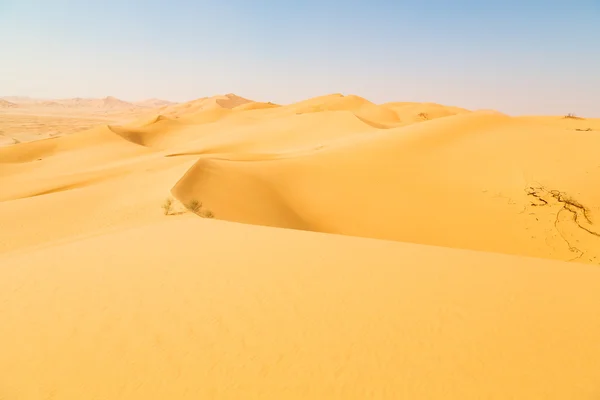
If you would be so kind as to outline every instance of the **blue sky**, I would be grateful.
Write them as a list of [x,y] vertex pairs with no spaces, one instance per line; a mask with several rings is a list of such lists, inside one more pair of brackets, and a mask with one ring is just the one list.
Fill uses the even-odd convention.
[[178,101],[231,92],[256,100],[288,103],[328,93],[357,94],[377,103],[389,101],[423,101],[462,106],[470,109],[491,108],[511,114],[575,114],[600,117],[600,0],[492,1],[401,0],[339,1],[245,0],[214,1],[148,0],[0,0],[0,96],[25,95],[36,97],[102,97],[110,95],[129,100],[157,97]]

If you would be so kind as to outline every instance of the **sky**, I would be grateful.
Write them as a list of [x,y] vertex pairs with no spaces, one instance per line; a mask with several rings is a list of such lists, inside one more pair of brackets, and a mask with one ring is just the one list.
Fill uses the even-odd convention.
[[114,96],[131,102],[154,97],[180,102],[229,92],[255,100],[285,104],[330,93],[355,94],[377,103],[392,101],[434,102],[474,109],[495,109],[512,115],[537,114],[600,116],[600,0],[501,0],[452,1],[448,0],[345,0],[231,0],[227,1],[181,0],[0,0],[0,96],[19,95],[44,98],[99,97]]

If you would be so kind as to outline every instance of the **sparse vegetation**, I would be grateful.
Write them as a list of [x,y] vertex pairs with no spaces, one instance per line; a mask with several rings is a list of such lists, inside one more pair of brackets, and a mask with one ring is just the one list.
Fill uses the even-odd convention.
[[[185,205],[185,209],[198,215],[204,218],[214,218],[214,213],[210,210],[202,210],[203,204],[194,198]],[[162,207],[165,211],[165,215],[177,215],[185,213],[185,211],[181,212],[173,212],[173,200],[169,198],[165,202]]]
[[170,215],[172,212],[173,201],[171,198],[167,198],[161,207],[163,208],[165,216],[166,215]]
[[186,210],[194,213],[204,218],[214,218],[214,213],[210,210],[202,210],[203,204],[197,200],[194,199],[185,205],[178,202],[177,203],[171,198],[166,198],[161,207],[164,211],[164,215],[178,215],[185,214]]
[[186,208],[192,212],[197,213],[201,210],[202,206],[202,203],[197,200],[193,199],[195,200],[191,200],[186,207]]
[[419,117],[424,120],[429,120],[429,117],[427,113],[422,112],[418,114],[418,118]]
[[584,118],[577,116],[573,113],[569,113],[562,118],[567,119],[575,119],[580,120],[584,119]]
[[583,129],[577,128],[574,130],[578,131],[582,131],[587,132],[592,131],[592,128]]

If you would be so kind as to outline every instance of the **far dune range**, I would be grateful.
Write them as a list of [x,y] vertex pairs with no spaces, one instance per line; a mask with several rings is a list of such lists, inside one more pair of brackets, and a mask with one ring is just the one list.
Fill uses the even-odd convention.
[[0,105],[0,130],[16,132],[15,126],[37,115],[41,133],[47,118],[64,118],[55,135],[0,146],[0,312],[4,320],[0,332],[1,397],[30,399],[53,395],[60,400],[90,396],[130,399],[267,398],[595,399],[600,392],[600,318],[600,157],[600,119],[569,115],[513,117],[491,110],[475,111],[432,103],[397,102],[377,104],[356,95],[331,94],[287,105],[250,100],[228,93],[176,105],[154,99],[138,105],[107,97],[81,107],[75,100],[59,105],[6,97]]

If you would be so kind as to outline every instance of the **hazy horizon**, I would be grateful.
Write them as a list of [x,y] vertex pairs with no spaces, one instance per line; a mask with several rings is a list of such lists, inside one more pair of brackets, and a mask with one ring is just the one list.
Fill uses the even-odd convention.
[[259,4],[235,0],[224,3],[172,1],[88,2],[25,0],[0,0],[0,34],[8,40],[0,67],[0,97],[25,96],[36,98],[100,98],[111,96],[131,102],[154,98],[181,102],[230,92],[254,100],[287,104],[317,96],[334,93],[356,94],[376,103],[391,101],[432,102],[474,109],[495,109],[512,115],[541,114],[600,116],[600,52],[594,52],[600,32],[600,3],[593,1],[531,1],[524,5],[516,1],[490,2],[433,0],[425,6],[416,2],[375,0],[371,1],[321,2],[310,0],[297,4],[265,0]]

